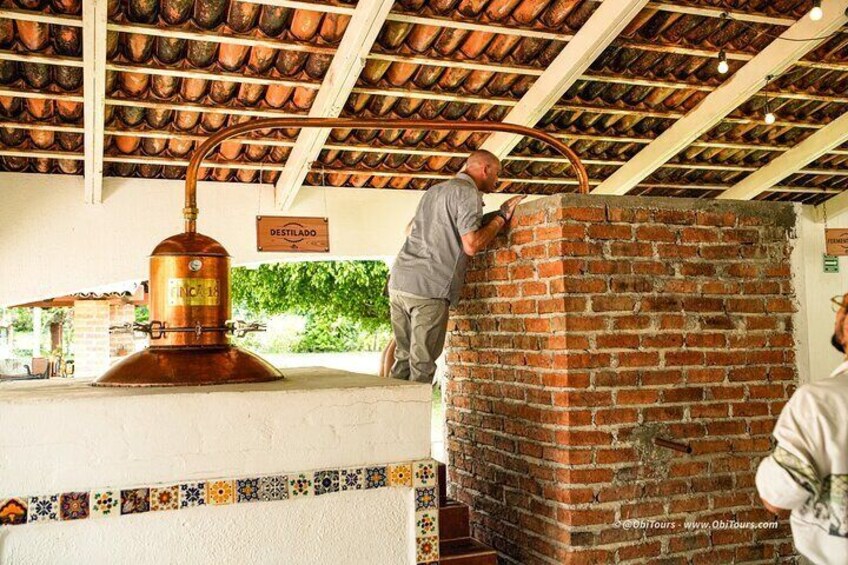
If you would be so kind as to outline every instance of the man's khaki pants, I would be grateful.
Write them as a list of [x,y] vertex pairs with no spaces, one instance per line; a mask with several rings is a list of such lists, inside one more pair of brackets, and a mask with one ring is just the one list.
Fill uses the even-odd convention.
[[390,291],[391,321],[396,343],[395,360],[391,370],[391,377],[401,379],[432,384],[436,369],[436,361],[441,354],[444,347],[448,318],[449,303],[444,299],[416,298],[395,293]]

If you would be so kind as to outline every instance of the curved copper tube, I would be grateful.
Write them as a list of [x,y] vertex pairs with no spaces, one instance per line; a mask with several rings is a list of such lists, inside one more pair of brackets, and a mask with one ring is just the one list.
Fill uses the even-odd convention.
[[324,128],[377,129],[417,129],[471,131],[491,131],[511,133],[532,137],[545,142],[553,147],[570,161],[577,174],[580,194],[589,194],[589,181],[586,169],[574,151],[562,142],[549,134],[532,128],[508,123],[481,121],[463,121],[453,122],[441,120],[325,118],[295,117],[259,119],[239,124],[220,130],[205,140],[192,155],[186,173],[184,218],[186,233],[196,233],[196,220],[198,212],[196,201],[196,190],[198,173],[204,158],[219,144],[228,139],[248,132],[266,129],[319,127]]

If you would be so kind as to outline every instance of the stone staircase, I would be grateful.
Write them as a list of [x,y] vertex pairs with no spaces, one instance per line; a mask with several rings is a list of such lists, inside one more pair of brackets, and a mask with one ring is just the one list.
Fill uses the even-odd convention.
[[439,476],[439,506],[440,564],[451,565],[497,565],[497,553],[491,548],[470,537],[469,506],[447,498],[446,466],[440,463],[438,468]]

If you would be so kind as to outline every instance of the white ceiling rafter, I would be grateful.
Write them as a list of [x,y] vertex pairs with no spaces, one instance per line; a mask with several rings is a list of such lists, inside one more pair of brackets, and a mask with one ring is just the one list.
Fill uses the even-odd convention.
[[757,170],[717,197],[721,199],[739,199],[746,200],[754,198],[760,194],[769,190],[774,185],[793,174],[816,174],[815,169],[805,171],[805,167],[830,151],[848,142],[848,113],[846,113],[810,136],[793,148],[777,157],[767,165]]
[[[532,85],[517,104],[508,112],[503,121],[508,123],[532,127],[552,108],[556,105],[565,93],[585,72],[596,59],[642,9],[648,0],[605,0],[557,56],[544,72]],[[523,136],[507,133],[494,133],[487,138],[481,148],[489,151],[499,158],[505,158],[519,142]]]
[[84,144],[84,199],[87,204],[101,203],[103,190],[105,108],[106,90],[107,32],[106,30],[108,7],[107,0],[86,0],[83,4],[83,70]]
[[[309,117],[339,117],[364,66],[367,57],[393,4],[393,0],[370,0],[359,3],[351,17],[343,36],[309,112]],[[317,159],[324,144],[331,131],[329,128],[311,128],[301,130],[275,188],[275,207],[280,210],[289,209],[313,163]]]
[[[805,17],[780,35],[788,41],[776,39],[739,70],[727,81],[707,96],[687,115],[674,123],[651,143],[591,192],[595,194],[625,194],[718,123],[740,105],[763,89],[768,77],[781,74],[794,63],[825,41],[828,36],[838,30],[848,21],[845,12],[848,0],[825,0],[822,6],[826,16],[819,22]],[[803,38],[822,38],[810,41],[796,41]]]

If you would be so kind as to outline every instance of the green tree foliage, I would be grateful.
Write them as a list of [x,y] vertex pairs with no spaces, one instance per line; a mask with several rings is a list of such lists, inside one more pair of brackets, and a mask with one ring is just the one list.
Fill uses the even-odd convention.
[[339,318],[332,320],[318,316],[309,316],[305,329],[299,340],[293,344],[292,352],[341,352],[358,350],[362,348],[360,341],[360,333],[358,325],[344,318]]
[[234,302],[237,308],[254,314],[269,315],[291,313],[309,317],[318,332],[320,327],[327,328],[344,320],[357,326],[368,333],[389,328],[389,303],[383,292],[388,275],[388,269],[383,261],[324,261],[271,264],[266,264],[254,269],[240,268],[232,269],[232,290]]

